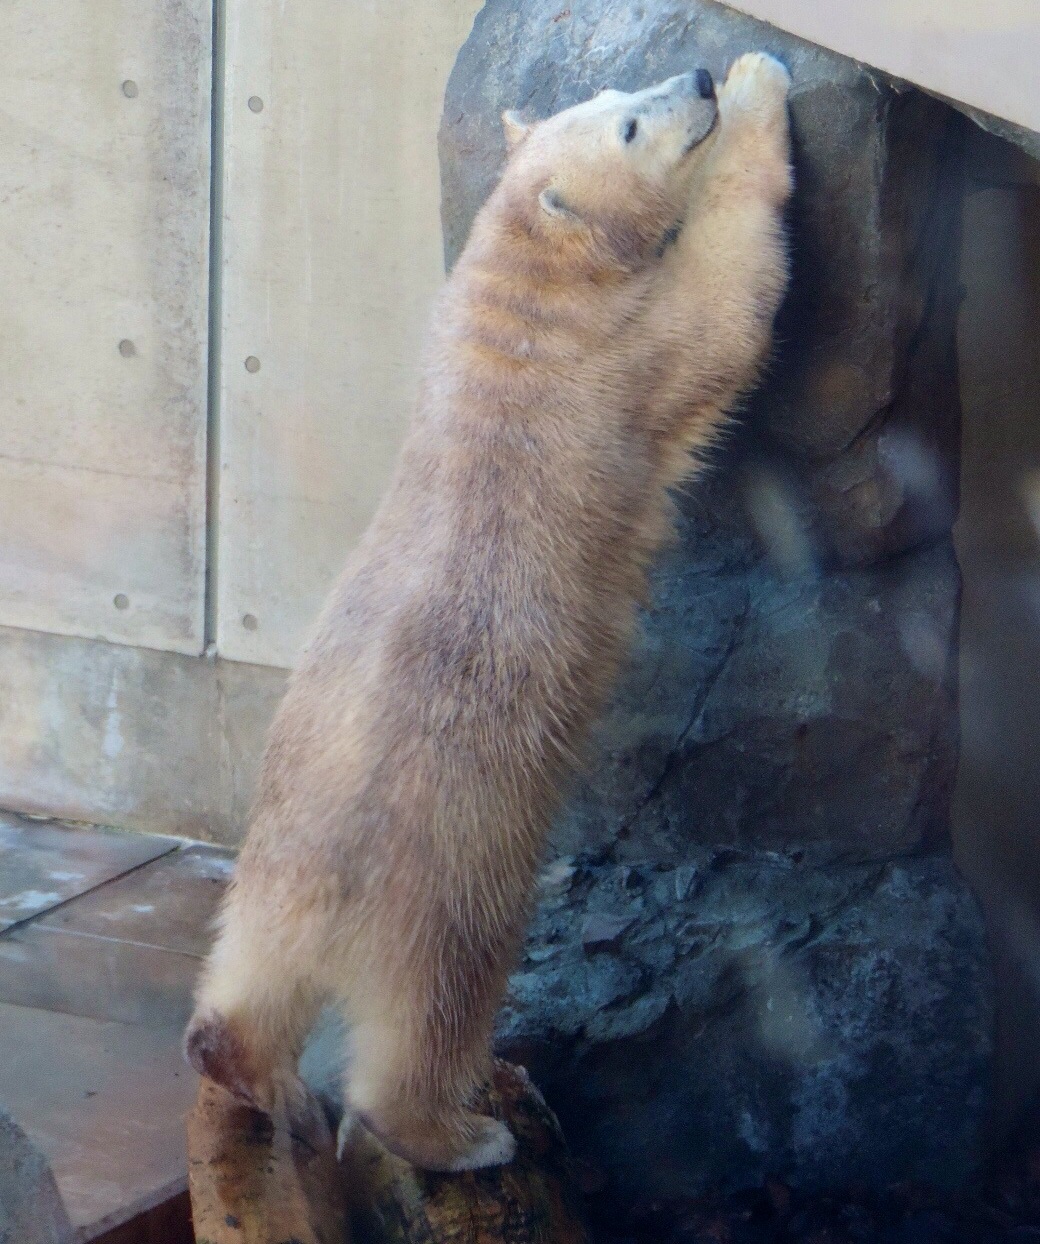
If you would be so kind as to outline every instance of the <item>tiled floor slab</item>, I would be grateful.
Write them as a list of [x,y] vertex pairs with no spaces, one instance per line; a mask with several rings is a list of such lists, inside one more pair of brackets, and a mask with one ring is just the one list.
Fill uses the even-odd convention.
[[234,861],[228,849],[193,844],[167,853],[0,935],[0,1001],[97,1019],[160,1027],[182,1027],[190,1016],[192,988],[209,942],[209,929]]
[[30,821],[0,813],[0,1099],[47,1156],[81,1239],[88,1240],[130,1221],[148,1221],[185,1185],[184,1115],[194,1095],[194,1076],[180,1059],[180,1038],[191,1009],[191,989],[209,943],[211,921],[232,869],[233,854],[224,848]]
[[0,1099],[50,1161],[69,1214],[82,1239],[88,1239],[179,1193],[185,1185],[184,1117],[194,1098],[196,1080],[181,1059],[178,1030],[103,1022],[37,1009],[0,1004]]
[[28,821],[9,814],[0,814],[0,931],[18,924],[175,849],[179,844],[176,839],[146,836]]
[[11,930],[0,938],[0,1002],[61,1012],[82,1017],[155,1027],[182,1028],[191,1014],[193,986],[202,961],[196,956],[141,944],[44,927],[34,922]]
[[114,880],[37,919],[36,926],[110,938],[202,957],[210,945],[210,927],[220,897],[230,877],[234,856],[228,849],[201,845],[192,845],[162,857],[124,877]]

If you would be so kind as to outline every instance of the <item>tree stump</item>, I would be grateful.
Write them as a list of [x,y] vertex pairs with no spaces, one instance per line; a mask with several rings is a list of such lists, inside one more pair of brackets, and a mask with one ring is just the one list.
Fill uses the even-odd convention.
[[189,1185],[196,1244],[346,1244],[348,1237],[341,1176],[335,1154],[335,1141],[316,1100],[305,1125],[290,1131],[274,1125],[269,1117],[242,1104],[216,1084],[204,1079],[188,1121]]
[[345,1178],[357,1244],[588,1244],[571,1160],[555,1117],[523,1069],[500,1061],[495,1064],[493,1082],[478,1109],[506,1121],[518,1143],[517,1156],[508,1166],[458,1174],[437,1174],[418,1171],[383,1148],[371,1135],[359,1130],[346,1163]]

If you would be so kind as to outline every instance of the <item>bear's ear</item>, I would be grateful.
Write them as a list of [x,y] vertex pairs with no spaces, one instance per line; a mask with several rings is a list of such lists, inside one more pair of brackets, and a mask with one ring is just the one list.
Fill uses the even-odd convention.
[[551,186],[546,186],[539,195],[539,204],[542,210],[557,223],[573,227],[583,224],[581,216],[565,203],[558,190]]
[[511,153],[528,135],[533,128],[533,123],[525,121],[516,111],[507,110],[502,113],[501,119],[507,147],[507,151]]

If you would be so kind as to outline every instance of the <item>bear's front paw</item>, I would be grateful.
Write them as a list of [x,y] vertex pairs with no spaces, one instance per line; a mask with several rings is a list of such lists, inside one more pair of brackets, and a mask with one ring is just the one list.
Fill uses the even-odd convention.
[[729,113],[744,112],[765,116],[785,113],[786,103],[792,80],[789,71],[780,61],[766,53],[757,52],[742,55],[732,65],[719,97],[719,108],[724,120]]

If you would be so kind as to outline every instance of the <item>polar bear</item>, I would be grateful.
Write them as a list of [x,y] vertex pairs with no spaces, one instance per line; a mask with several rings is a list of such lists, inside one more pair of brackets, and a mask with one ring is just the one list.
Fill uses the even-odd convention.
[[627,648],[648,565],[673,526],[669,490],[695,472],[769,351],[772,323],[788,277],[782,218],[791,186],[786,69],[764,54],[738,58],[720,91],[703,69],[632,94],[609,90],[540,123],[504,116],[509,155],[500,181],[480,213],[435,312],[417,411],[386,497],[325,607],[272,725],[251,826],[223,907],[216,943],[202,975],[185,1048],[192,1065],[261,1110],[293,1106],[300,1046],[323,1003],[339,1007],[351,1033],[343,1069],[345,1107],[396,1153],[425,1169],[458,1170],[507,1162],[515,1147],[506,1126],[473,1110],[476,1091],[489,1074],[492,1026],[526,922],[543,844],[563,787]]

